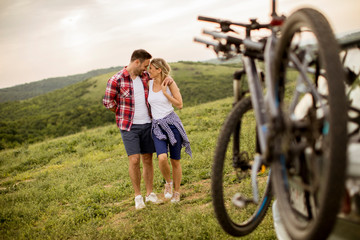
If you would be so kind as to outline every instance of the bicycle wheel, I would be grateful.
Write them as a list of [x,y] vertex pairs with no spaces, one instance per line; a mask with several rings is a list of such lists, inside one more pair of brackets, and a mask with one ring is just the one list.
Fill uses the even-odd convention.
[[286,21],[281,31],[282,35],[277,45],[274,64],[274,81],[280,116],[276,121],[278,125],[275,149],[275,155],[271,165],[275,194],[279,202],[279,212],[288,233],[294,239],[326,239],[333,228],[343,195],[345,175],[347,138],[346,133],[347,110],[344,86],[345,76],[339,57],[339,48],[331,29],[325,17],[316,10],[305,8],[294,12]]
[[[270,170],[262,166],[255,176],[257,181],[251,181],[251,168],[254,163],[254,156],[261,156],[257,150],[256,123],[250,99],[249,97],[242,100],[236,104],[226,120],[219,136],[215,153],[212,171],[212,193],[214,210],[218,221],[224,230],[231,235],[236,236],[243,236],[252,232],[258,225],[264,217],[271,201]],[[253,198],[252,184],[256,182],[258,189],[259,201],[256,203],[251,202]],[[239,194],[243,200],[251,203],[246,204],[243,207],[239,206]]]

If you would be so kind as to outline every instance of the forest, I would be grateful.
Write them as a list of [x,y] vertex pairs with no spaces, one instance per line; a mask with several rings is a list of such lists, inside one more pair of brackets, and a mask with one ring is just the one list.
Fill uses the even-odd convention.
[[[112,70],[112,72],[101,74],[56,90],[27,99],[0,103],[0,150],[17,147],[25,144],[29,144],[46,140],[79,132],[83,130],[110,124],[115,124],[115,119],[113,113],[107,110],[102,104],[102,99],[104,95],[107,81],[111,76],[122,68]],[[227,64],[217,65],[209,63],[193,62],[179,62],[171,64],[172,70],[172,75],[179,87],[184,101],[184,107],[191,106],[224,98],[232,95],[232,74],[239,67],[234,64]]]

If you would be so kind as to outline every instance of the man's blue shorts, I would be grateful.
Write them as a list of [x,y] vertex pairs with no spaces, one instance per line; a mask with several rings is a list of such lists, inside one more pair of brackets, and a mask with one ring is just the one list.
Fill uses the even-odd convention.
[[155,149],[153,140],[151,136],[151,123],[146,123],[148,124],[133,124],[130,130],[131,131],[121,130],[120,130],[123,142],[128,156],[136,154],[140,154],[153,153],[155,152]]
[[[180,160],[181,158],[182,139],[181,135],[177,129],[174,125],[169,125],[170,128],[174,134],[174,136],[177,142],[174,146],[171,145],[169,140],[168,139],[164,140],[159,140],[153,133],[152,136],[154,141],[155,147],[157,154],[157,156],[164,153],[168,154],[168,148],[170,153],[170,158],[176,160]],[[167,136],[167,133],[162,129],[161,129],[163,133]]]

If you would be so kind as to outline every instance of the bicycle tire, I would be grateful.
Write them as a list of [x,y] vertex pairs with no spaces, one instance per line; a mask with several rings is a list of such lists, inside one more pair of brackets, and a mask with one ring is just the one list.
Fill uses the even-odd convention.
[[[289,69],[290,54],[293,53],[300,57],[301,41],[315,40],[317,44],[307,56],[316,56],[309,65],[314,64],[313,83],[315,91],[309,91],[313,102],[304,119],[311,120],[307,129],[319,122],[319,128],[314,127],[313,136],[307,136],[303,133],[288,132],[279,137],[278,146],[280,152],[273,160],[271,166],[275,195],[279,202],[279,212],[286,229],[292,239],[326,239],[332,230],[340,207],[345,185],[346,155],[347,138],[346,134],[347,114],[346,100],[344,87],[345,75],[339,57],[339,48],[329,24],[324,16],[318,11],[308,8],[304,8],[296,11],[285,21],[275,53],[274,68],[274,82],[283,121],[292,123],[295,113],[285,104],[286,94],[286,83],[289,89],[291,85],[289,76],[297,72]],[[305,143],[306,147],[298,153],[291,153],[291,147]],[[320,91],[319,83],[323,79],[327,81],[327,95]],[[320,108],[324,116],[317,116]],[[301,102],[292,98],[292,104]],[[294,90],[299,86],[297,82]],[[304,34],[308,39],[299,34]]]
[[[257,206],[251,206],[244,209],[231,209],[229,199],[226,199],[226,190],[236,187],[238,191],[245,190],[248,186],[243,188],[235,184],[229,184],[229,186],[224,186],[225,184],[224,176],[226,175],[225,171],[227,160],[226,154],[230,145],[231,139],[237,136],[241,139],[241,135],[234,134],[237,123],[240,123],[240,130],[244,119],[243,120],[244,115],[252,109],[251,99],[248,96],[236,104],[224,123],[220,134],[218,138],[217,146],[215,152],[212,170],[212,192],[213,204],[217,220],[223,229],[229,234],[235,236],[243,236],[249,234],[258,226],[265,216],[272,199],[271,183],[270,179],[270,173],[264,178],[267,178],[266,185],[261,191],[263,195]],[[236,218],[240,215],[245,216],[244,219],[237,221]],[[243,180],[244,184],[248,185],[247,180]],[[257,137],[252,134],[252,140]],[[252,129],[256,131],[256,125]],[[252,147],[257,148],[256,143]],[[250,214],[246,211],[253,211]],[[229,164],[231,164],[231,158]]]

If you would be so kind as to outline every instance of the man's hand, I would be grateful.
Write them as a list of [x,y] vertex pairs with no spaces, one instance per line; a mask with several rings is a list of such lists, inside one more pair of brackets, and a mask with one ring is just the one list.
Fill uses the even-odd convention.
[[164,79],[164,82],[163,82],[165,86],[170,86],[174,81],[172,77],[168,76]]
[[111,111],[115,113],[116,113],[116,109],[117,109],[115,105],[114,107],[109,109]]

